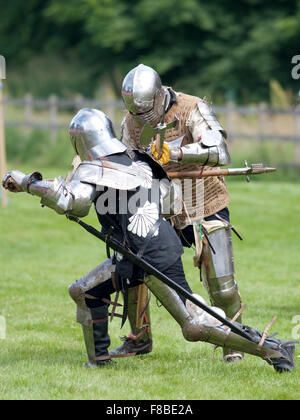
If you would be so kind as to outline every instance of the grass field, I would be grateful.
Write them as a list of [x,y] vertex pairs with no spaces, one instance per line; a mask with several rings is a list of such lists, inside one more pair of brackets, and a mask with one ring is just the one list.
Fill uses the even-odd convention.
[[[75,322],[75,306],[68,295],[67,286],[94,267],[106,257],[104,247],[79,227],[48,209],[41,209],[38,199],[24,194],[10,195],[10,204],[6,209],[0,208],[0,264],[1,268],[0,315],[5,317],[7,326],[6,339],[0,340],[0,399],[124,399],[129,400],[170,399],[174,400],[233,399],[300,399],[300,346],[296,351],[296,370],[290,374],[279,375],[263,360],[247,355],[243,362],[228,366],[221,361],[222,351],[218,349],[213,360],[212,345],[200,343],[189,343],[184,340],[177,325],[163,308],[158,308],[153,297],[151,302],[154,349],[150,355],[118,360],[116,366],[93,370],[82,368],[86,358],[80,325]],[[244,238],[243,243],[234,237],[236,276],[244,302],[248,305],[243,322],[262,330],[275,314],[279,318],[270,332],[278,331],[281,338],[291,339],[293,330],[299,334],[300,330],[293,321],[300,312],[300,276],[299,272],[300,238],[299,212],[300,192],[298,184],[274,183],[270,181],[246,183],[242,182],[229,183],[232,221]],[[197,271],[192,265],[193,250],[188,250],[183,257],[187,277],[194,291],[206,296]],[[119,337],[129,332],[127,323],[121,331],[119,321],[115,319],[110,326],[112,348],[120,343]],[[48,169],[44,175],[51,176],[64,173],[56,169]],[[87,220],[97,226],[93,210]]]

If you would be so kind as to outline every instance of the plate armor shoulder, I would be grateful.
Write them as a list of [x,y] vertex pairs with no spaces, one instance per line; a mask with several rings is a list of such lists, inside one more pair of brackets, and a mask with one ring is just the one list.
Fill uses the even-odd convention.
[[109,161],[85,161],[81,163],[76,172],[73,179],[77,179],[83,182],[95,185],[99,187],[102,186],[122,190],[131,190],[145,183],[146,175],[138,166],[133,164],[129,166],[124,165]]
[[209,127],[210,129],[215,130],[221,131],[224,135],[225,139],[226,137],[226,132],[217,119],[217,118],[212,108],[206,101],[202,100],[197,103],[197,105],[198,109],[201,115]]

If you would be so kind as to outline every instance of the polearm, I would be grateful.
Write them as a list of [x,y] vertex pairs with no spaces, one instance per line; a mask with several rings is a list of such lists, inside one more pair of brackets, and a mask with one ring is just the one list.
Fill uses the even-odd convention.
[[246,162],[245,163],[246,167],[242,168],[236,168],[216,169],[199,171],[171,171],[167,172],[168,177],[171,178],[185,179],[186,178],[203,178],[213,176],[231,176],[244,175],[247,177],[247,181],[249,181],[249,175],[253,175],[276,172],[276,168],[264,167],[263,164],[252,164],[249,168]]
[[165,284],[186,298],[218,320],[223,324],[229,327],[232,331],[248,340],[252,341],[250,336],[246,332],[230,321],[217,313],[208,306],[198,300],[183,288],[142,258],[133,253],[132,251],[124,247],[120,242],[113,238],[109,237],[81,220],[77,217],[67,216],[68,219],[76,222],[91,234],[107,244],[110,247],[121,254],[136,265],[140,267],[148,273],[153,275]]

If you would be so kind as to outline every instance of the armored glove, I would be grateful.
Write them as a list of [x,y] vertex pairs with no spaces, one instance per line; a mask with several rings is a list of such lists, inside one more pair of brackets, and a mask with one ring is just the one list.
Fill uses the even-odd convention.
[[17,170],[13,170],[13,171],[8,172],[5,176],[2,181],[3,188],[7,189],[10,191],[15,193],[20,192],[29,192],[29,187],[31,183],[38,180],[42,180],[42,175],[38,172],[34,172],[28,175],[26,175],[23,173]]
[[162,149],[161,157],[158,160],[158,153],[156,149],[156,142],[154,142],[151,147],[151,152],[153,156],[161,165],[165,165],[170,162],[170,147],[167,145],[169,144],[164,143]]

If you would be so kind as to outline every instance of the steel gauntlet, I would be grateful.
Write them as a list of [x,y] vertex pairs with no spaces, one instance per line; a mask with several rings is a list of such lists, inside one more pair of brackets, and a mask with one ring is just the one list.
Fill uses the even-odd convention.
[[195,164],[211,166],[219,166],[228,165],[230,162],[230,157],[225,140],[221,132],[216,130],[206,130],[202,136],[201,142],[189,144],[182,147],[173,147],[170,145],[170,161],[180,162],[184,164]]
[[12,192],[28,192],[29,194],[29,188],[32,183],[36,181],[42,180],[42,175],[38,172],[34,172],[28,175],[26,175],[20,171],[18,170],[15,170],[8,172],[3,179],[2,182],[3,187],[7,189]]

